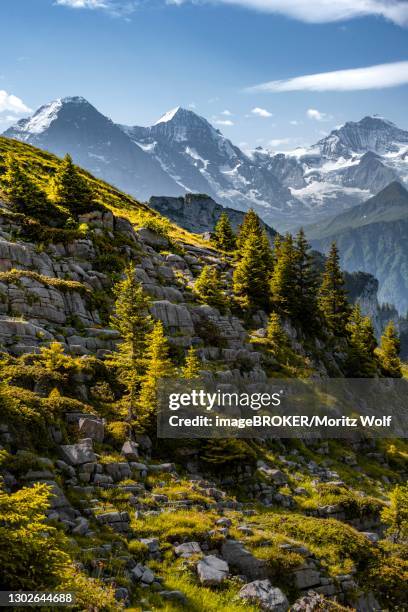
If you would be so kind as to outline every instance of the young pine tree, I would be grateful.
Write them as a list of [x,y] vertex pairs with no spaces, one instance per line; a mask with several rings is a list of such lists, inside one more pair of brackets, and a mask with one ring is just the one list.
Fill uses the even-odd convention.
[[94,194],[87,181],[78,170],[73,163],[71,156],[68,153],[61,162],[53,179],[53,195],[55,204],[68,209],[73,213],[80,214],[87,212],[95,208]]
[[184,365],[182,369],[182,377],[186,379],[193,379],[198,377],[202,365],[200,359],[198,358],[197,351],[191,346],[188,351],[186,356]]
[[271,303],[273,308],[280,316],[294,318],[297,312],[296,277],[295,262],[296,264],[296,254],[292,236],[288,233],[283,240],[279,244],[279,250],[275,257],[275,263],[270,283]]
[[8,154],[6,158],[6,171],[3,176],[4,186],[4,190],[11,205],[15,211],[35,217],[43,217],[50,207],[46,195],[29,176],[23,169],[19,161],[17,161],[13,155]]
[[295,319],[299,321],[303,326],[312,327],[316,319],[317,301],[317,275],[312,256],[310,252],[310,248],[303,229],[300,229],[296,236],[294,245],[295,251],[294,271],[295,273],[295,298],[294,311]]
[[287,335],[281,324],[279,315],[274,311],[270,316],[267,328],[267,337],[266,335],[269,350],[276,359],[281,360],[281,359],[285,352],[289,347],[289,340]]
[[227,299],[223,289],[222,282],[219,270],[215,266],[204,266],[199,276],[195,282],[193,289],[194,294],[204,303],[219,309],[221,313],[225,312],[227,305]]
[[215,226],[214,231],[212,238],[212,241],[216,247],[224,251],[229,252],[234,250],[236,245],[236,237],[232,229],[228,215],[226,213],[222,213],[219,218]]
[[111,326],[120,332],[121,340],[117,350],[109,360],[108,364],[115,368],[118,373],[118,380],[126,389],[125,402],[128,408],[128,417],[131,418],[134,410],[141,377],[144,370],[143,358],[146,344],[145,338],[151,326],[151,320],[148,311],[149,301],[142,288],[135,278],[135,267],[131,265],[127,268],[125,278],[116,284],[113,291],[116,298],[114,309],[111,319]]
[[244,243],[240,252],[240,258],[237,263],[233,276],[233,291],[237,302],[246,310],[255,310],[259,308],[267,309],[269,305],[268,287],[271,270],[271,252],[266,234],[263,231],[260,238],[257,233],[253,232],[248,235]]
[[318,294],[318,306],[325,320],[327,326],[332,333],[338,336],[345,336],[346,332],[346,326],[350,312],[350,308],[347,299],[344,277],[339,264],[339,255],[336,243],[333,242],[327,259],[322,281]]
[[400,340],[396,331],[395,326],[393,321],[390,321],[386,327],[380,342],[380,347],[376,350],[382,372],[386,376],[394,378],[401,378],[402,376],[401,361],[399,357],[400,347]]
[[377,371],[376,362],[374,352],[377,344],[373,327],[370,318],[362,315],[360,307],[357,303],[352,309],[349,320],[346,326],[346,330],[348,334],[349,353],[347,363],[347,374],[351,377],[359,377],[366,378],[374,376]]
[[236,242],[236,246],[238,251],[238,255],[248,237],[253,234],[255,234],[261,238],[262,232],[262,226],[259,217],[252,208],[247,211],[244,217],[243,221],[239,228],[237,237]]
[[158,383],[160,379],[169,377],[174,374],[174,369],[171,361],[168,355],[168,343],[164,333],[162,321],[157,321],[152,330],[146,339],[145,366],[145,373],[142,380],[138,402],[138,413],[136,419],[139,427],[144,431],[151,432],[154,422],[154,416],[157,410],[158,390]]

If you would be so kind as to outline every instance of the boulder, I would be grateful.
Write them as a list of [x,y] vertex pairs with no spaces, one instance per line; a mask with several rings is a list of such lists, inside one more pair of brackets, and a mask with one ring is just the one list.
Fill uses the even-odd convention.
[[137,461],[138,457],[139,457],[138,452],[138,445],[135,441],[127,440],[123,445],[121,450],[121,454],[125,457],[127,461]]
[[78,425],[80,434],[85,437],[90,438],[98,442],[102,442],[104,438],[104,424],[102,420],[97,418],[83,417],[79,419]]
[[242,542],[234,540],[226,540],[222,545],[222,556],[229,564],[232,567],[242,574],[253,580],[266,578],[268,574],[267,569],[266,560],[255,558],[244,546]]
[[92,447],[92,440],[88,438],[78,443],[71,445],[60,445],[60,452],[64,461],[69,465],[74,466],[81,465],[85,463],[96,462],[96,458],[97,459]]
[[186,557],[190,556],[194,554],[201,553],[201,549],[199,544],[196,542],[187,542],[176,546],[174,550],[176,555]]
[[267,579],[263,580],[256,580],[245,585],[239,592],[238,596],[250,603],[256,604],[263,610],[270,612],[286,612],[289,608],[289,604],[288,600],[282,591],[278,588],[272,586],[271,582]]
[[197,571],[199,578],[201,584],[205,586],[216,586],[221,584],[227,576],[229,572],[229,566],[225,561],[213,555],[209,555],[200,560],[197,566]]

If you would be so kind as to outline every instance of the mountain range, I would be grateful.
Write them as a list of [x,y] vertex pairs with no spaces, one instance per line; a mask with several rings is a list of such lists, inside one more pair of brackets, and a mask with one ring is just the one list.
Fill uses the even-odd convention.
[[348,211],[306,228],[306,232],[313,246],[326,254],[334,240],[339,248],[342,265],[346,271],[353,272],[360,270],[374,275],[379,280],[379,291],[378,295],[380,302],[388,302],[394,304],[400,313],[405,315],[408,309],[408,192],[399,182],[393,182],[374,197]]
[[147,200],[152,196],[181,196],[189,192],[206,194],[224,206],[245,210],[252,206],[267,223],[281,230],[290,229],[334,215],[363,202],[395,180],[408,182],[408,132],[379,117],[366,117],[357,122],[348,122],[309,148],[300,148],[288,153],[278,153],[262,148],[244,152],[227,139],[204,118],[191,111],[178,107],[166,113],[151,127],[117,125],[80,96],[55,100],[39,109],[30,117],[21,120],[4,132],[5,136],[26,142],[60,155],[69,152],[78,164],[141,200]]

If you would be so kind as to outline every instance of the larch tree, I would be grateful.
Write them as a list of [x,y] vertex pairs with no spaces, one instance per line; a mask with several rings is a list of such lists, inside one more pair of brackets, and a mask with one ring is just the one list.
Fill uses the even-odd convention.
[[272,307],[280,316],[294,318],[296,313],[297,306],[296,297],[295,249],[292,236],[288,233],[279,245],[279,252],[276,257],[273,271],[270,283],[270,298]]
[[224,251],[229,252],[234,250],[236,245],[236,237],[231,225],[229,218],[227,214],[223,212],[220,216],[214,228],[214,232],[212,237],[212,241],[216,247]]
[[140,284],[136,281],[134,265],[130,265],[126,270],[125,278],[117,283],[113,289],[116,299],[111,320],[111,326],[120,333],[121,341],[116,352],[113,353],[107,363],[115,368],[118,373],[118,380],[126,389],[125,401],[128,407],[128,416],[131,420],[134,411],[141,378],[144,372],[144,363],[143,359],[146,345],[146,335],[151,327],[151,319],[148,311],[149,301]]
[[8,154],[6,158],[6,171],[2,178],[5,194],[13,209],[17,212],[36,217],[40,217],[44,215],[50,207],[46,195],[23,168],[20,163],[13,155]]
[[266,234],[262,232],[261,237],[255,232],[251,232],[243,244],[237,264],[233,274],[233,290],[235,298],[242,308],[249,310],[254,310],[258,308],[268,309],[269,303],[268,287],[271,268],[271,252]]
[[184,365],[182,369],[182,377],[186,379],[193,379],[198,377],[202,364],[197,354],[196,349],[191,345],[186,356]]
[[221,312],[225,312],[227,305],[227,298],[224,291],[220,273],[217,267],[205,265],[202,269],[200,274],[194,284],[193,288],[193,292],[200,301],[216,308]]
[[346,336],[346,326],[350,312],[350,308],[347,299],[347,294],[345,288],[345,282],[343,273],[340,267],[338,250],[335,242],[333,242],[327,259],[321,285],[318,294],[318,305],[328,328],[334,335],[341,336]]
[[349,347],[347,363],[347,375],[353,377],[371,377],[375,375],[377,371],[377,367],[374,352],[377,345],[375,334],[370,318],[362,315],[360,307],[357,303],[352,309],[349,320],[346,326],[346,330],[348,334],[348,341]]
[[87,212],[95,208],[94,194],[87,181],[73,163],[71,156],[68,153],[61,162],[53,179],[52,184],[53,197],[55,204],[67,209],[73,213],[80,214]]
[[400,340],[396,330],[394,322],[390,321],[386,327],[380,341],[380,346],[376,351],[379,361],[381,369],[384,375],[394,378],[402,378],[402,364],[399,356],[400,350]]

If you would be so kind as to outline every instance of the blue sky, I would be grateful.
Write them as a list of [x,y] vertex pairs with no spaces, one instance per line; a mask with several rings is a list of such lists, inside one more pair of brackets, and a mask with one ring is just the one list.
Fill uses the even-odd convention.
[[[408,3],[396,0],[339,0],[335,3],[324,0],[217,0],[210,2],[149,0],[2,0],[0,10],[2,29],[0,43],[0,131],[21,116],[54,98],[69,95],[82,95],[115,121],[130,124],[149,125],[168,109],[180,105],[191,108],[208,119],[237,144],[250,147],[261,145],[282,149],[313,143],[336,126],[348,120],[357,120],[367,114],[381,114],[408,130]],[[306,76],[340,71],[346,72],[302,79]],[[370,68],[356,74],[355,68]]]

